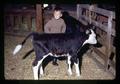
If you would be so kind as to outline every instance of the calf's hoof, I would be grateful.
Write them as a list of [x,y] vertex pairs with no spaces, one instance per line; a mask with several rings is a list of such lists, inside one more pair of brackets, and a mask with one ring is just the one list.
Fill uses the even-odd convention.
[[68,76],[72,76],[72,72],[68,71]]
[[39,78],[40,76],[40,78],[44,76],[44,74],[40,74]]
[[34,78],[34,80],[38,80],[38,78]]

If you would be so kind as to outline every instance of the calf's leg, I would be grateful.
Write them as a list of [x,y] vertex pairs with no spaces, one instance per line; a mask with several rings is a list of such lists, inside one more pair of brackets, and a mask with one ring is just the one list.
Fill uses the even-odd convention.
[[80,72],[79,65],[79,59],[77,57],[76,62],[74,62],[75,67],[76,71],[76,75],[79,76],[80,76]]
[[68,54],[67,58],[68,56],[67,60],[68,66],[68,71],[69,75],[72,75],[71,64],[71,56]]
[[41,65],[43,61],[47,56],[51,55],[51,53],[49,53],[45,55],[42,57],[43,58],[39,60],[36,66],[33,66],[33,72],[35,81],[36,80],[38,80],[38,71],[40,65],[40,76],[42,74],[43,76],[43,70],[42,65]]

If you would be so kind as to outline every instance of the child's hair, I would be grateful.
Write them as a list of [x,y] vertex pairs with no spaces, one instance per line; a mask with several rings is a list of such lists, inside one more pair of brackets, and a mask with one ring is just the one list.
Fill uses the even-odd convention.
[[60,7],[56,7],[55,6],[54,11],[61,11],[62,13],[62,8]]

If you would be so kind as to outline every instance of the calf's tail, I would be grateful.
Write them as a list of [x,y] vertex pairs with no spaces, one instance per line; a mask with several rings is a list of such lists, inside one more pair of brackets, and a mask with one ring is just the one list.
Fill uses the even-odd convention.
[[22,47],[25,43],[28,38],[34,34],[32,33],[31,33],[21,42],[23,43],[18,44],[15,48],[13,52],[13,56],[14,55],[20,51]]

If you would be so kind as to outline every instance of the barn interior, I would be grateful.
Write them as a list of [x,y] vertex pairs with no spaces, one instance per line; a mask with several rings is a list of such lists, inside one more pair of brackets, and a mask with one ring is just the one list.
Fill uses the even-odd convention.
[[[29,33],[34,31],[35,32],[43,33],[44,31],[44,25],[52,18],[53,14],[52,14],[54,7],[59,5],[63,10],[63,11],[67,11],[68,13],[73,19],[78,21],[85,26],[89,23],[95,26],[95,31],[97,35],[97,39],[99,43],[99,45],[94,45],[90,46],[88,51],[84,54],[83,55],[81,71],[81,77],[77,78],[74,74],[71,77],[67,75],[67,67],[66,60],[61,60],[61,58],[58,62],[59,66],[53,66],[51,60],[47,65],[46,63],[45,71],[45,75],[39,80],[62,80],[60,79],[67,80],[85,80],[83,79],[90,80],[100,79],[107,80],[111,80],[115,79],[116,75],[116,56],[114,40],[115,38],[115,7],[114,5],[104,4],[49,4],[45,9],[43,5],[44,4],[6,4],[4,7],[4,75],[5,79],[26,80],[33,80],[32,63],[35,57],[35,53],[33,52],[27,57],[24,60],[23,58],[32,48],[33,47],[30,40],[26,43],[23,50],[22,50],[15,56],[14,57],[12,53],[16,45],[22,41]],[[84,27],[81,27],[81,30],[84,30]],[[73,69],[73,73],[75,73],[74,67]]]

